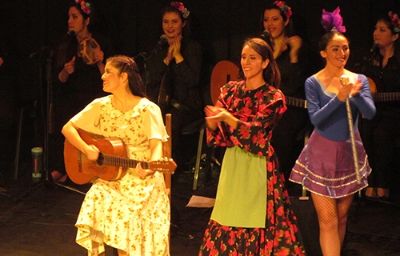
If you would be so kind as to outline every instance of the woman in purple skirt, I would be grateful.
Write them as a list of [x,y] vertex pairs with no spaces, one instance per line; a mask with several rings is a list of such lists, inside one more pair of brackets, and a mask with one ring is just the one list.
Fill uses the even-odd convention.
[[[375,108],[366,76],[351,72],[345,68],[350,52],[348,39],[342,34],[346,30],[342,23],[338,7],[333,13],[323,11],[323,20],[322,24],[328,27],[328,32],[321,38],[319,46],[321,55],[326,61],[325,67],[321,70],[307,79],[305,83],[305,91],[308,104],[308,111],[311,122],[314,126],[314,130],[291,172],[290,180],[302,185],[311,192],[311,196],[318,216],[320,235],[320,245],[324,255],[340,255],[341,247],[345,235],[347,218],[353,195],[367,186],[367,178],[371,171],[366,154],[357,129],[357,120],[361,114],[362,118],[372,119],[375,113]],[[352,116],[354,131],[355,152],[353,152],[346,107],[346,100],[349,100]],[[358,172],[356,169],[355,158],[358,164]],[[328,17],[325,21],[324,16]]]

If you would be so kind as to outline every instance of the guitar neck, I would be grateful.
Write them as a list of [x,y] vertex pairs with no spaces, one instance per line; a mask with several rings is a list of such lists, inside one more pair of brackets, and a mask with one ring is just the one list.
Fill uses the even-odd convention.
[[374,100],[377,102],[387,102],[396,101],[400,101],[400,92],[383,92],[381,93],[377,93],[373,95]]
[[150,166],[148,162],[142,161],[133,160],[133,159],[119,157],[115,156],[107,155],[100,153],[99,157],[97,160],[97,164],[101,165],[105,165],[118,166],[125,168],[134,168],[136,167],[138,163],[140,163],[142,168],[145,169],[149,169]]
[[287,105],[301,108],[307,108],[307,101],[303,99],[290,96],[286,96],[286,101]]

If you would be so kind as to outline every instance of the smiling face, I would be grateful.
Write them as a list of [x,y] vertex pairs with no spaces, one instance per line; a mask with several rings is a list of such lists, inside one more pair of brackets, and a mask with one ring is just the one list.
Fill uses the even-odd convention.
[[390,29],[388,25],[388,24],[383,21],[378,21],[375,26],[375,28],[373,34],[373,39],[375,44],[380,48],[384,48],[393,45],[393,44],[398,38],[398,34],[394,34]]
[[261,58],[263,57],[247,44],[243,47],[241,55],[241,66],[246,80],[254,79],[255,78],[259,78],[263,79],[263,73],[264,69],[268,66],[269,61],[268,59],[264,60]]
[[74,6],[73,6],[69,8],[68,15],[68,31],[72,31],[76,33],[77,34],[79,34],[87,30],[87,27],[89,23],[89,18],[85,19],[84,18],[80,11]]
[[162,20],[162,28],[164,33],[167,37],[169,39],[173,39],[177,38],[182,35],[182,31],[185,24],[183,20],[181,19],[180,15],[175,12],[167,12],[163,15]]
[[112,93],[119,89],[123,83],[124,79],[123,73],[121,73],[118,69],[113,66],[111,62],[107,62],[105,66],[105,70],[101,78],[102,78],[103,82],[103,91],[110,93]]
[[320,53],[323,58],[325,58],[327,65],[331,65],[336,67],[339,68],[343,68],[346,64],[350,54],[349,43],[348,41],[343,35],[335,34],[328,43],[325,50],[322,50]]
[[264,11],[263,20],[263,24],[264,30],[268,31],[273,39],[277,38],[284,34],[284,30],[286,25],[287,25],[288,21],[285,22],[281,14],[280,10],[276,9],[267,9]]

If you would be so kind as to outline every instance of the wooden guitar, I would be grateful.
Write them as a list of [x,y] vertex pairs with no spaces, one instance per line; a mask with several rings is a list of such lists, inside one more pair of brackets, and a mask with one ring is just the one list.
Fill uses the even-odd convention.
[[400,92],[377,92],[377,88],[375,83],[374,80],[369,77],[367,77],[369,83],[371,94],[372,95],[375,102],[391,102],[400,101]]
[[307,108],[307,101],[304,99],[294,97],[290,96],[285,96],[286,100],[286,104],[290,106],[302,108]]
[[80,129],[78,129],[78,132],[81,137],[86,143],[96,146],[100,151],[99,158],[95,161],[91,161],[87,159],[83,153],[66,140],[64,144],[64,161],[67,174],[72,181],[77,184],[83,184],[88,183],[97,178],[100,178],[104,180],[118,180],[124,176],[128,168],[135,168],[139,162],[142,168],[165,172],[173,173],[177,166],[173,159],[147,162],[134,160],[127,158],[127,152],[124,143],[119,138],[106,138],[102,136],[93,134]]

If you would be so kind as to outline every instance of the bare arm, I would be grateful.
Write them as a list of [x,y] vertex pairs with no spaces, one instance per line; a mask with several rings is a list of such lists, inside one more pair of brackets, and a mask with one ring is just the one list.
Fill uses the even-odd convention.
[[[150,139],[149,144],[150,150],[151,152],[150,161],[160,160],[162,157],[162,144],[161,140],[155,139]],[[144,169],[139,165],[138,165],[135,170],[136,175],[143,179],[144,178],[150,175],[155,174],[153,173],[157,170],[146,169]]]
[[162,141],[158,139],[150,139],[150,146],[151,156],[150,158],[153,162],[153,160],[157,160],[161,159],[163,155],[162,152],[163,152],[162,147]]
[[83,153],[85,154],[88,159],[93,161],[97,160],[97,159],[99,155],[99,150],[93,145],[88,145],[80,136],[77,130],[77,129],[71,121],[69,121],[64,125],[62,129],[62,133],[69,142],[79,150]]

